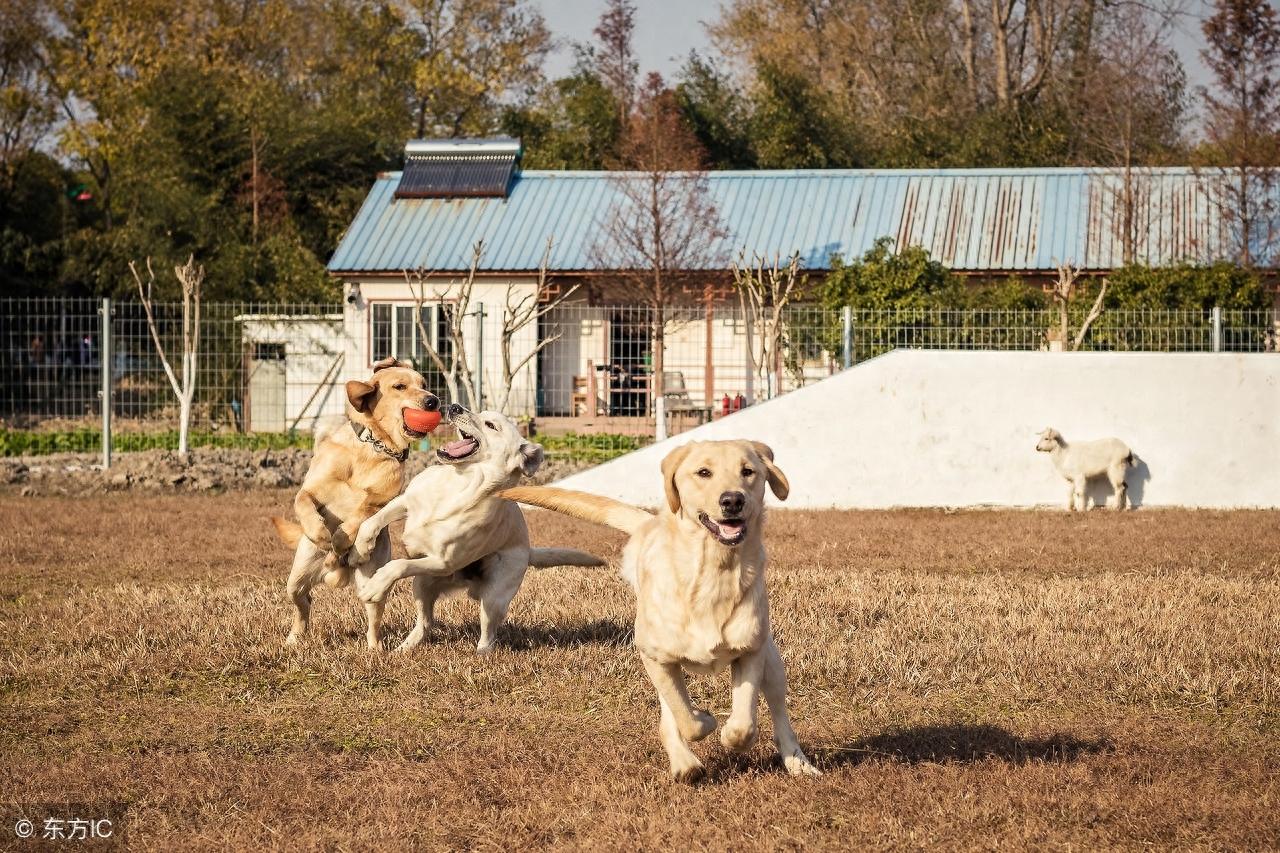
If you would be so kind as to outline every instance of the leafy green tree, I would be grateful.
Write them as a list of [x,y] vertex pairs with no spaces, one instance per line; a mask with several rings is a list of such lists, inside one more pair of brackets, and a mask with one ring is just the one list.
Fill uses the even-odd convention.
[[966,279],[957,290],[958,302],[952,307],[991,311],[1018,311],[1022,312],[1039,311],[1049,308],[1051,299],[1041,287],[1031,284],[1019,276],[1012,275],[1001,279],[972,281]]
[[66,289],[61,272],[62,238],[65,233],[74,233],[81,225],[88,202],[80,198],[88,193],[80,187],[81,181],[49,155],[39,151],[28,151],[14,169],[15,178],[4,204],[0,206],[0,293],[17,296],[64,293]]
[[552,46],[551,36],[539,11],[526,0],[407,0],[404,4],[407,25],[414,36],[413,96],[417,137],[440,136],[488,135],[496,128],[501,115],[501,100],[510,93],[518,93],[542,80],[541,63]]
[[764,168],[792,169],[801,168],[847,168],[862,165],[863,161],[856,146],[853,126],[840,111],[830,95],[798,74],[766,61],[757,66],[758,87],[753,98],[752,139],[759,165]]
[[12,207],[13,198],[25,170],[38,162],[32,155],[41,139],[47,134],[55,119],[56,101],[42,72],[50,32],[42,0],[8,0],[0,9],[0,213]]
[[623,130],[617,98],[601,77],[595,63],[594,51],[580,46],[573,73],[545,87],[528,105],[509,107],[502,118],[503,133],[521,138],[525,148],[523,168],[600,170],[617,161]]
[[674,90],[676,102],[685,120],[706,153],[708,167],[712,169],[750,169],[757,165],[751,138],[751,104],[730,76],[692,50],[678,75],[680,80]]
[[129,294],[128,260],[149,256],[163,264],[177,264],[193,253],[209,272],[208,299],[333,300],[338,289],[323,267],[379,171],[397,166],[414,123],[415,32],[399,6],[376,0],[256,0],[232,5],[211,0],[180,4],[164,0],[122,4],[93,0],[59,0],[47,50],[50,86],[64,110],[59,149],[88,180],[63,175],[57,190],[84,182],[93,201],[72,205],[55,245],[46,237],[5,240],[5,257],[55,257],[58,274],[48,278],[80,292]]

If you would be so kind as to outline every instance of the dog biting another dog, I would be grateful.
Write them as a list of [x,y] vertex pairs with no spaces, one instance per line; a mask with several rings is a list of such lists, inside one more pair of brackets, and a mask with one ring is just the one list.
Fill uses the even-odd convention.
[[762,537],[765,485],[784,501],[790,488],[768,445],[750,441],[710,441],[688,443],[672,451],[661,464],[667,506],[657,515],[608,498],[558,488],[512,487],[501,496],[614,527],[632,535],[623,552],[622,574],[636,592],[635,642],[646,670],[660,697],[659,735],[670,760],[671,773],[678,781],[693,782],[702,777],[705,769],[687,743],[706,737],[718,727],[714,716],[691,706],[683,670],[712,675],[730,667],[733,684],[732,711],[719,736],[729,751],[748,751],[757,741],[757,696],[763,691],[772,720],[775,743],[786,768],[792,775],[821,775],[801,749],[785,708],[786,674],[771,631],[764,572],[767,558]]
[[[603,566],[604,561],[591,554],[570,549],[531,548],[525,519],[517,504],[497,494],[536,472],[545,457],[543,447],[522,437],[514,423],[496,411],[473,413],[453,404],[447,413],[459,437],[437,450],[438,462],[414,477],[404,494],[391,501],[361,525],[350,559],[359,566],[373,555],[378,568],[359,585],[358,593],[365,602],[380,607],[392,585],[401,578],[414,577],[413,593],[417,615],[416,625],[398,649],[404,651],[421,643],[432,626],[435,600],[444,592],[464,588],[480,602],[480,636],[476,651],[484,655],[493,649],[496,631],[502,623],[529,567],[574,566]],[[401,519],[406,521],[402,542],[410,557],[387,562],[376,559],[375,552],[387,526]]]
[[[426,389],[425,379],[407,364],[391,358],[375,363],[372,376],[367,382],[353,381],[346,383],[349,419],[343,426],[331,427],[328,435],[318,442],[313,460],[294,503],[298,524],[275,516],[271,519],[282,539],[296,550],[286,589],[294,608],[294,621],[287,642],[295,644],[308,630],[312,589],[323,580],[328,586],[339,587],[349,584],[355,574],[345,559],[361,524],[402,491],[409,444],[427,434],[409,426],[411,421],[420,428],[440,420],[440,401]],[[382,604],[366,604],[369,648],[380,647]],[[385,536],[378,551],[383,561],[390,558],[390,539]]]

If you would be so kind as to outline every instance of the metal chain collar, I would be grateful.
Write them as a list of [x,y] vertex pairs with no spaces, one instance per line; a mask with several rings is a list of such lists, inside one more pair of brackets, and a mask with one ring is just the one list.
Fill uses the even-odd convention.
[[376,451],[402,462],[406,461],[409,451],[408,447],[401,451],[395,451],[373,435],[372,431],[368,428],[351,421],[351,425],[359,441],[371,444]]

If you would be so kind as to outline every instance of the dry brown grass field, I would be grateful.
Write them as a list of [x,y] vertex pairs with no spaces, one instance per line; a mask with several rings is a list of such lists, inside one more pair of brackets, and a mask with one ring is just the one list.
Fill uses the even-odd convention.
[[[442,628],[428,645],[409,656],[365,651],[362,615],[350,590],[318,593],[311,638],[297,650],[282,646],[290,618],[282,594],[290,556],[265,519],[291,505],[289,492],[251,492],[209,497],[0,498],[0,801],[123,803],[129,848],[177,850],[620,849],[1264,850],[1280,846],[1280,513],[1139,511],[1122,515],[1003,512],[773,512],[767,535],[773,620],[790,679],[789,708],[802,742],[825,776],[812,780],[787,777],[769,744],[767,716],[760,746],[744,757],[727,754],[714,737],[694,746],[710,772],[697,787],[672,783],[657,736],[658,701],[629,643],[632,597],[612,569],[530,571],[495,655],[476,658],[477,606],[463,597],[441,603]],[[592,549],[616,562],[623,537],[592,525],[540,512],[529,517],[535,541]],[[728,675],[691,681],[694,699],[723,718],[729,707]],[[394,592],[388,620],[394,643],[412,624],[408,584]],[[16,844],[4,825],[0,846]]]

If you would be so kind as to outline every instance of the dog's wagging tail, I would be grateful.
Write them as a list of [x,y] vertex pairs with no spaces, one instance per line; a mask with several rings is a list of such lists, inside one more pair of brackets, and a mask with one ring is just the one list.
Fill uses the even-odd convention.
[[518,486],[502,491],[499,496],[528,505],[557,511],[570,516],[606,525],[629,534],[634,533],[639,526],[653,517],[650,513],[613,499],[578,491],[550,487]]
[[[530,548],[529,567],[537,569],[566,566],[583,567],[598,567],[607,565],[606,561],[591,554],[573,549],[557,548]],[[272,516],[270,520],[275,527],[278,535],[289,547],[296,549],[304,534],[300,525],[277,516]]]
[[279,537],[291,548],[296,549],[304,535],[301,525],[287,520],[278,516],[272,516],[270,519],[276,530]]

